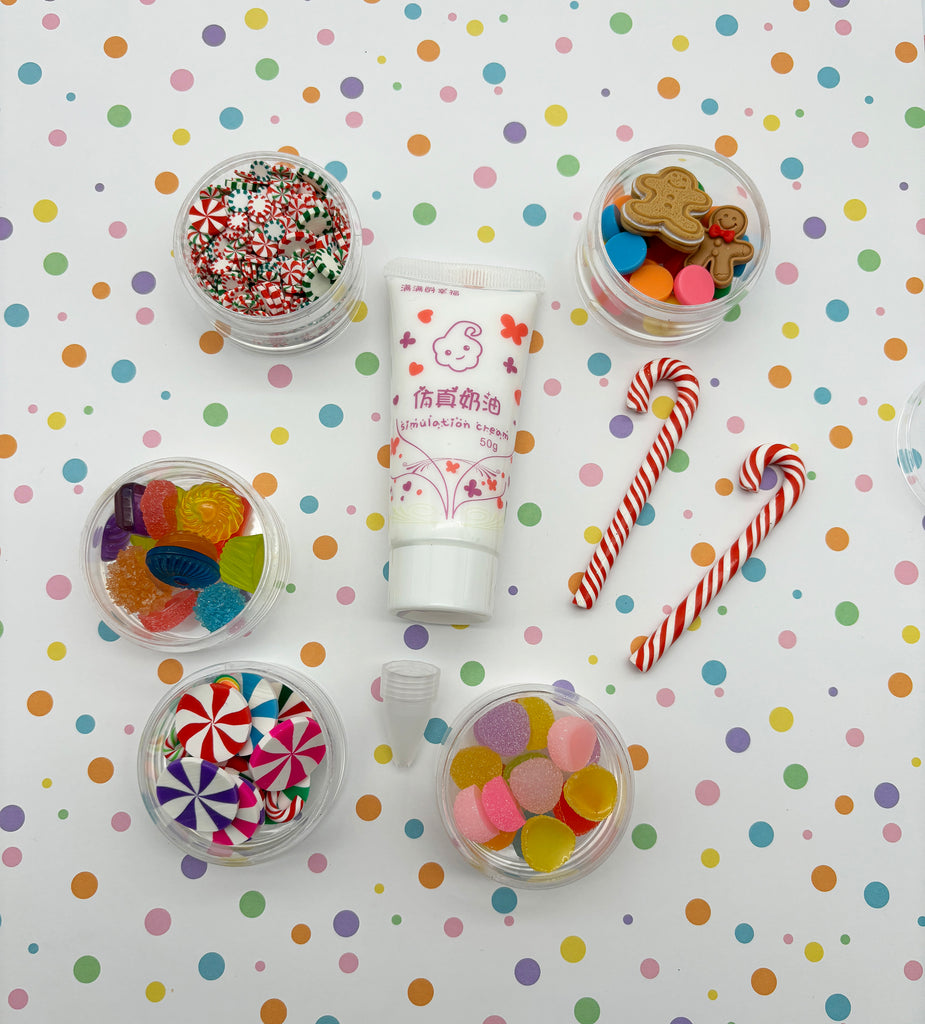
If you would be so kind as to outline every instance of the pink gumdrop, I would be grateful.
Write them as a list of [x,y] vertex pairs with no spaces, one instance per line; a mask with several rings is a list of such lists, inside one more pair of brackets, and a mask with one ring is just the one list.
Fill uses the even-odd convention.
[[682,268],[674,278],[674,294],[680,304],[685,305],[696,305],[711,302],[714,296],[715,286],[712,276],[706,268],[696,264],[691,264]]
[[486,815],[481,796],[478,786],[474,784],[459,792],[454,800],[453,813],[456,824],[463,837],[473,842],[482,843],[489,841],[497,835],[499,831],[492,823]]
[[526,749],[531,730],[529,715],[525,707],[516,701],[510,700],[490,709],[474,723],[473,732],[477,743],[493,750],[506,760],[517,756]]
[[559,768],[550,760],[544,757],[536,757],[524,761],[516,765],[510,773],[509,782],[513,795],[524,810],[534,814],[544,814],[553,809],[558,801],[563,787],[563,775]]
[[501,776],[496,776],[484,784],[481,793],[482,804],[486,815],[493,825],[501,832],[515,832],[524,825],[525,819],[505,779]]
[[594,751],[597,740],[596,730],[591,722],[578,716],[565,716],[556,720],[550,728],[547,737],[547,746],[550,758],[557,767],[567,772],[574,772],[588,764]]

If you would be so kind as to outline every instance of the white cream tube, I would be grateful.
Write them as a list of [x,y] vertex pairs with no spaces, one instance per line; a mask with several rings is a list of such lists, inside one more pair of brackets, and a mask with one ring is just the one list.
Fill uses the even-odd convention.
[[384,268],[390,300],[391,404],[389,611],[403,618],[419,622],[459,625],[483,622],[491,616],[521,398],[537,300],[545,286],[541,275],[528,270],[396,258]]

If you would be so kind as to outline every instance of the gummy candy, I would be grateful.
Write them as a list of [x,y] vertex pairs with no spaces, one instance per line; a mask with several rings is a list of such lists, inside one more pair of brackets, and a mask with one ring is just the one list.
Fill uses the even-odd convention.
[[490,709],[475,722],[473,729],[474,735],[477,742],[494,750],[504,758],[514,757],[524,751],[530,738],[531,726],[529,715],[525,707],[512,699]]
[[454,801],[453,812],[456,824],[461,834],[472,842],[483,843],[492,839],[500,832],[491,822],[485,812],[482,802],[479,787],[475,785],[471,785],[458,793]]
[[176,510],[181,491],[170,480],[152,480],[146,487],[140,501],[140,508],[145,526],[150,536],[159,538],[176,531],[177,527]]
[[598,822],[589,820],[581,816],[569,806],[563,794],[559,799],[553,810],[555,817],[562,821],[572,829],[576,836],[584,835],[597,826]]
[[264,539],[262,533],[245,536],[231,536],[223,546],[219,560],[221,578],[226,582],[240,589],[252,592],[257,588],[262,574],[264,561]]
[[190,532],[178,531],[163,536],[156,541],[157,546],[168,546],[188,548],[198,552],[214,560],[218,560],[219,554],[217,546],[204,537]]
[[174,587],[186,589],[201,589],[215,583],[219,578],[219,566],[217,561],[200,552],[187,547],[158,544],[147,552],[146,561],[149,571],[160,580]]
[[574,773],[566,780],[563,790],[563,796],[568,805],[581,816],[592,821],[601,821],[612,813],[616,803],[618,787],[616,779],[611,772],[599,765],[591,764]]
[[500,774],[502,770],[502,760],[499,754],[485,746],[469,746],[458,751],[450,765],[450,776],[460,790],[472,785],[483,786],[492,778]]
[[521,849],[524,860],[535,870],[544,873],[554,871],[568,861],[574,849],[576,837],[570,828],[557,818],[540,815],[529,819],[521,829]]
[[147,614],[163,609],[172,593],[171,588],[154,577],[147,568],[143,549],[131,545],[118,553],[117,557],[106,565],[105,576],[106,587],[114,603],[129,613]]
[[141,499],[145,490],[145,485],[138,483],[128,483],[121,486],[116,492],[114,498],[114,517],[117,524],[120,528],[129,533],[147,534],[141,507]]
[[115,559],[119,552],[130,543],[130,533],[122,529],[117,523],[115,515],[111,515],[104,525],[101,538],[100,551],[102,561],[111,561]]
[[586,719],[578,716],[563,716],[554,722],[548,731],[547,742],[550,757],[556,765],[566,772],[573,772],[587,765],[597,742],[597,735],[593,724]]
[[545,757],[545,753],[538,751],[528,751],[513,758],[506,762],[502,773],[504,778],[508,781],[510,780],[510,775],[516,766],[524,761],[534,758]]
[[499,851],[505,849],[513,843],[517,834],[516,832],[499,832],[499,834],[481,845],[488,849]]
[[538,697],[523,697],[516,700],[527,710],[530,721],[531,732],[527,745],[528,751],[545,749],[547,742],[547,733],[555,718],[551,707],[546,701]]
[[544,814],[553,809],[558,800],[563,788],[563,774],[549,758],[541,757],[525,760],[513,769],[510,776],[511,790],[521,807],[525,810],[535,814]]
[[482,803],[486,815],[493,825],[503,832],[516,832],[524,823],[525,819],[507,783],[501,775],[488,780],[482,788]]
[[183,622],[192,612],[196,601],[197,595],[195,591],[188,590],[179,593],[172,597],[161,610],[151,612],[139,616],[139,621],[142,627],[152,632],[163,632],[174,628]]
[[220,483],[205,482],[193,486],[180,497],[176,509],[177,523],[180,529],[199,534],[217,544],[227,540],[241,528],[244,522],[245,514],[243,501],[232,489]]
[[211,632],[218,630],[235,618],[245,607],[246,601],[242,592],[226,583],[219,581],[200,591],[194,607],[195,616],[204,627]]

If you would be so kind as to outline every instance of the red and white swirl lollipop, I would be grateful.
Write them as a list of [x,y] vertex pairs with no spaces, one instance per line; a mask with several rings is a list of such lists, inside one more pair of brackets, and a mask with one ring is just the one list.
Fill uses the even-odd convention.
[[262,788],[269,791],[283,790],[296,785],[305,780],[322,759],[326,751],[319,724],[313,719],[305,717],[296,717],[282,720],[262,738],[251,755],[249,763],[249,772],[255,783]]
[[240,691],[230,686],[213,683],[204,683],[189,690],[179,699],[174,722],[178,739],[188,754],[215,763],[226,762],[243,747],[250,733],[251,715],[247,700]]
[[304,803],[302,797],[295,795],[291,797],[286,795],[282,790],[268,791],[265,796],[265,803],[267,820],[279,823],[291,822],[301,813]]
[[232,823],[213,835],[213,841],[217,844],[225,846],[238,845],[251,839],[265,820],[264,800],[261,794],[249,780],[239,776],[236,780],[238,795],[238,811]]

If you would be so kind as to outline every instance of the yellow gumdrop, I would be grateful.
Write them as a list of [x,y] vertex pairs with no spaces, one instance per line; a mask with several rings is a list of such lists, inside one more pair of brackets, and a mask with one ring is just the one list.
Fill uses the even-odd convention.
[[567,825],[555,818],[539,815],[527,820],[521,830],[521,848],[524,859],[535,871],[547,873],[555,870],[565,864],[571,856],[574,849],[576,838],[574,833]]
[[597,764],[590,764],[571,775],[564,784],[563,795],[567,803],[577,814],[591,821],[601,821],[611,814],[616,804],[618,789],[616,778],[610,771]]
[[486,782],[502,773],[503,762],[499,754],[487,747],[478,745],[463,748],[454,757],[450,766],[450,775],[454,783],[462,790],[476,784],[480,789]]
[[555,719],[553,711],[546,701],[538,697],[522,697],[517,699],[518,703],[524,706],[528,713],[531,731],[526,750],[541,750],[546,747],[548,731]]

